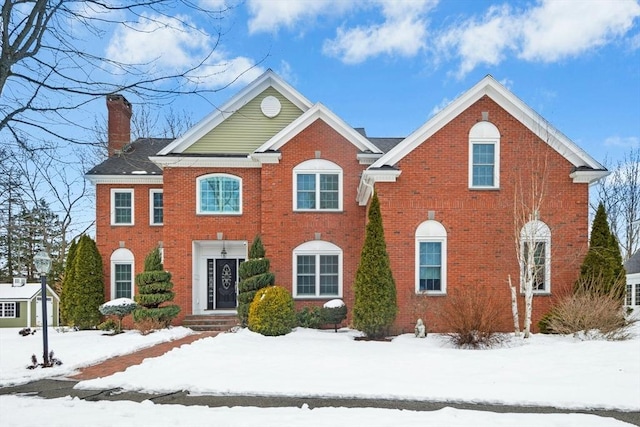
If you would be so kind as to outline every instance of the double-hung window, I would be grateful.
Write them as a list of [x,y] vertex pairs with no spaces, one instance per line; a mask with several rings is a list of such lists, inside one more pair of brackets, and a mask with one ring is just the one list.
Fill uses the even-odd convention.
[[416,283],[415,287],[416,293],[429,294],[446,294],[447,272],[447,234],[443,225],[435,220],[429,220],[420,224],[416,231]]
[[551,276],[550,272],[551,266],[551,258],[550,254],[551,244],[551,233],[549,228],[544,222],[537,220],[533,220],[524,225],[520,232],[521,252],[520,256],[521,260],[521,288],[524,293],[526,290],[526,286],[530,283],[533,293],[550,293]]
[[318,159],[313,159],[301,163],[294,168],[294,181],[293,185],[294,191],[293,197],[294,203],[293,207],[295,211],[342,211],[342,169],[334,163],[326,160]]
[[497,128],[491,123],[486,121],[482,121],[473,126],[469,134],[469,188],[476,189],[495,189],[499,188],[500,165],[500,134]]
[[242,213],[242,179],[236,176],[225,174],[215,174],[199,177],[197,180],[197,214],[214,214],[233,215]]
[[301,245],[294,249],[293,259],[294,283],[294,298],[325,298],[342,296],[342,252],[340,248],[328,242],[322,241],[312,241]]
[[134,293],[134,258],[133,254],[129,249],[123,248],[119,248],[112,253],[110,261],[111,261],[111,299],[124,298],[128,298],[133,299]]
[[625,305],[630,306],[640,306],[640,283],[636,283],[632,282],[628,279],[626,287]]
[[150,206],[150,225],[163,225],[163,190],[157,189],[151,189],[149,194]]
[[134,225],[134,189],[111,189],[111,225]]
[[16,308],[18,303],[14,302],[0,302],[0,318],[14,318],[19,317],[17,314],[17,308]]

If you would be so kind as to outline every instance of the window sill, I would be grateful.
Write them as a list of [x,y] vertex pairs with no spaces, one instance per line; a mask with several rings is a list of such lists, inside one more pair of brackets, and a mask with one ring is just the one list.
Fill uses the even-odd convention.
[[446,291],[423,291],[417,290],[415,295],[430,296],[447,296]]
[[337,209],[339,210],[319,209],[315,209],[305,210],[295,209],[294,208],[293,213],[342,213],[345,211],[344,210]]
[[343,298],[342,295],[326,295],[318,296],[306,295],[298,296],[294,295],[292,299],[300,301],[305,300],[326,300],[339,298]]
[[131,223],[125,224],[126,223],[122,223],[114,224],[116,223],[111,223],[111,226],[116,227],[131,227],[135,225],[136,224]]
[[499,191],[500,189],[500,187],[468,187],[469,190],[474,191]]
[[241,216],[243,212],[219,212],[221,213],[215,212],[196,212],[197,217],[198,216]]

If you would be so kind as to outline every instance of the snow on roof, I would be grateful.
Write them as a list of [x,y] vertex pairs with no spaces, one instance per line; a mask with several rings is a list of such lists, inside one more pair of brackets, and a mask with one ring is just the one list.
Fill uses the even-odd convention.
[[41,286],[39,283],[28,283],[22,286],[14,286],[9,283],[0,284],[0,299],[23,300],[28,300],[33,298],[36,294],[40,292]]

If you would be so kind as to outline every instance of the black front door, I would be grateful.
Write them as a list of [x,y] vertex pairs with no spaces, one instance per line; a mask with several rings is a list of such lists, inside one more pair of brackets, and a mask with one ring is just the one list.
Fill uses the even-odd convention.
[[236,309],[236,301],[237,259],[216,259],[215,262],[216,266],[215,271],[215,275],[216,309]]

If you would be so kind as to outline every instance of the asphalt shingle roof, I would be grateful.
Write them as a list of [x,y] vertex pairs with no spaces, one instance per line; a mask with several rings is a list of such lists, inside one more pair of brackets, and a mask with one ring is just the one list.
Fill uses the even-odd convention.
[[149,157],[155,155],[162,149],[168,145],[174,139],[164,138],[141,138],[129,144],[122,154],[110,157],[87,172],[87,175],[124,175],[144,172],[145,174],[156,175],[162,175],[162,171],[159,167],[149,160]]
[[631,274],[640,273],[640,250],[633,255],[624,263],[624,267],[626,271],[626,274]]

